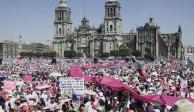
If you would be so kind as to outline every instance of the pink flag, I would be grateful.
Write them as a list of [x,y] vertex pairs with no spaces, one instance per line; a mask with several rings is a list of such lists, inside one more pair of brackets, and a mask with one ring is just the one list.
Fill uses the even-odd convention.
[[23,79],[26,83],[27,82],[31,83],[32,81],[32,76],[28,75],[24,75]]

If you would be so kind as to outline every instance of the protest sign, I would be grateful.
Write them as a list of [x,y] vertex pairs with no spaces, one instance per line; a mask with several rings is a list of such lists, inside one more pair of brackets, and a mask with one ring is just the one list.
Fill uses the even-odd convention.
[[4,85],[3,88],[7,90],[15,90],[16,88],[16,82],[12,81],[4,81]]
[[84,93],[84,78],[73,77],[69,77],[67,78],[61,79],[60,82],[60,88],[62,92],[71,91],[72,91],[72,94],[81,95],[85,94]]

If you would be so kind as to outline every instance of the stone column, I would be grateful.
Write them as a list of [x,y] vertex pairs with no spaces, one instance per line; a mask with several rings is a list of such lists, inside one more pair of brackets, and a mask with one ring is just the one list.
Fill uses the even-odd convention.
[[159,42],[158,35],[158,31],[156,29],[156,58],[160,57],[159,56]]
[[182,48],[181,43],[179,43],[177,54],[177,59],[181,59],[182,50],[181,46]]
[[139,50],[138,41],[139,41],[138,38],[138,31],[136,31],[136,35],[137,34],[135,42],[136,42],[136,50]]
[[168,59],[170,59],[170,45],[168,45]]
[[92,39],[90,43],[90,54],[93,58],[94,56],[94,39]]

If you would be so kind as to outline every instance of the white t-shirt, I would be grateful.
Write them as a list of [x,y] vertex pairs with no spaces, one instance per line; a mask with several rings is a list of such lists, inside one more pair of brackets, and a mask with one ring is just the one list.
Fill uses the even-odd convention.
[[51,111],[54,111],[56,109],[57,105],[56,103],[48,103],[48,106]]
[[92,109],[92,105],[90,101],[89,100],[86,104],[85,102],[85,106],[86,112],[98,112],[96,110]]

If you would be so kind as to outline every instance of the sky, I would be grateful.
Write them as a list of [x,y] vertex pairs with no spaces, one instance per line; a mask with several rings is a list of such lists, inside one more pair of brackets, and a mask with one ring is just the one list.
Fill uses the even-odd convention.
[[[53,40],[54,32],[54,15],[55,7],[59,4],[59,0],[0,0],[0,41],[6,40],[10,40],[19,41],[19,36],[22,35],[22,41],[27,42],[37,42],[49,40]],[[121,13],[123,21],[123,32],[127,33],[133,29],[135,30],[138,26],[142,26],[148,21],[149,17],[153,17],[157,25],[160,26],[162,33],[169,33],[178,31],[178,26],[181,25],[183,34],[182,36],[184,47],[189,45],[194,46],[194,0],[119,0],[121,7]],[[93,26],[98,27],[103,21],[105,9],[104,6],[106,0],[85,0],[85,15],[90,21],[90,25]],[[79,25],[81,20],[84,15],[84,0],[67,0],[67,4],[71,9],[72,12],[71,16],[73,24],[72,30]]]

